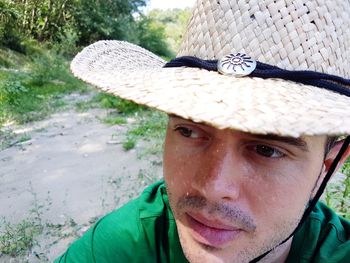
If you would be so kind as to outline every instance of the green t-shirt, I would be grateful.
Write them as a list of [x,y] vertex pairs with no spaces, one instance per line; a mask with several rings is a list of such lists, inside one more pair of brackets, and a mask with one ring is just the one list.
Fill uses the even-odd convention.
[[[55,263],[72,262],[95,262],[99,263],[110,262],[140,262],[144,263],[153,262],[188,262],[184,256],[181,248],[173,215],[170,209],[164,182],[159,182],[147,188],[140,197],[130,202],[121,208],[100,219],[83,237],[72,244],[65,254],[55,261]],[[322,203],[318,203],[314,210],[294,237],[287,263],[307,262],[328,263],[350,263],[350,222],[337,216],[334,212]]]

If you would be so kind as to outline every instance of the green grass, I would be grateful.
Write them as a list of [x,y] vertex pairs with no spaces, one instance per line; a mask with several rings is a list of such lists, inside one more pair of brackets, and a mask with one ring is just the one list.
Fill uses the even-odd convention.
[[350,158],[348,158],[341,170],[345,177],[337,182],[336,183],[332,182],[328,184],[325,192],[324,199],[327,205],[331,207],[340,215],[350,220]]
[[23,65],[29,62],[30,60],[31,59],[27,56],[21,53],[8,49],[4,49],[0,48],[0,67],[7,68],[17,69],[23,67]]
[[163,143],[164,141],[167,123],[168,118],[166,114],[159,111],[153,110],[149,110],[147,111],[143,111],[142,113],[135,117],[135,121],[127,132],[126,135],[126,141],[145,141],[148,145],[143,150],[139,157],[150,154],[157,155],[161,155]]
[[[37,195],[34,191],[31,182],[29,185],[29,192],[31,193],[33,198],[32,207],[30,210],[30,216],[16,224],[12,224],[4,218],[1,219],[0,224],[0,255],[3,254],[8,255],[13,257],[24,256],[28,253],[33,246],[37,244],[36,239],[43,231],[44,227],[41,217],[43,215],[45,204],[38,203]],[[47,205],[52,205],[49,201]],[[46,201],[50,200],[49,196]]]
[[341,170],[343,172],[349,175],[350,175],[350,158],[348,158],[344,164]]
[[[123,149],[127,151],[133,149],[139,141],[152,141],[152,144],[148,146],[142,154],[160,154],[164,138],[168,118],[166,114],[134,103],[105,93],[99,93],[90,100],[85,102],[80,102],[76,104],[76,109],[79,111],[84,111],[93,108],[100,108],[109,109],[114,110],[109,113],[107,117],[102,120],[105,123],[109,125],[126,125],[128,129],[125,135],[124,141],[122,143]],[[133,120],[129,125],[127,120],[129,118]]]
[[[46,117],[60,108],[64,107],[66,104],[61,98],[65,95],[74,92],[86,92],[86,85],[72,76],[69,70],[69,61],[53,51],[48,51],[42,48],[38,48],[29,56],[24,56],[8,49],[0,49],[0,65],[7,65],[0,68],[0,128],[7,123],[14,123],[21,124],[42,119]],[[12,58],[13,63],[6,60],[6,54]]]
[[24,140],[20,135],[13,134],[9,129],[2,129],[8,125],[22,124],[43,119],[56,111],[64,108],[67,104],[63,99],[64,96],[73,92],[83,93],[88,90],[86,84],[73,77],[69,70],[69,60],[54,52],[47,50],[42,46],[37,43],[32,43],[28,42],[28,54],[24,55],[8,49],[0,48],[0,150],[11,146]]
[[91,100],[89,101],[81,101],[76,103],[75,106],[75,110],[79,112],[84,112],[90,109],[97,108],[99,107],[99,103],[98,102],[94,102]]
[[14,257],[19,256],[23,256],[36,244],[35,239],[38,235],[42,233],[43,229],[43,226],[29,219],[26,219],[17,224],[12,224],[7,221],[3,218],[0,222],[2,226],[2,230],[0,234],[0,254],[8,255]]
[[132,149],[135,148],[136,144],[136,139],[134,138],[127,138],[123,143],[122,145],[124,150],[127,151]]
[[131,116],[137,113],[147,110],[147,108],[143,106],[137,104],[130,101],[125,100],[106,93],[101,92],[93,98],[91,102],[98,102],[99,107],[101,107],[107,109],[114,109],[119,113],[125,116]]
[[17,143],[21,143],[31,140],[31,136],[28,134],[22,134],[22,135],[18,137]]
[[18,144],[31,140],[31,136],[28,134],[20,134],[18,135],[8,130],[9,131],[1,131],[0,129],[0,151],[3,149],[5,149],[14,145]]
[[121,116],[115,116],[111,115],[107,117],[102,121],[106,124],[111,125],[123,125],[127,124],[127,121],[125,117]]
[[95,108],[112,109],[117,111],[120,115],[121,116],[128,117],[148,109],[146,107],[136,104],[130,101],[125,100],[103,92],[100,92],[88,101],[85,101],[76,103],[76,110],[79,111],[85,111],[89,109]]
[[[37,195],[33,188],[31,182],[29,185],[29,191],[33,199],[31,206],[28,212],[28,217],[22,220],[18,223],[13,223],[8,219],[0,218],[0,255],[7,255],[11,257],[15,257],[18,261],[15,262],[28,262],[25,260],[29,254],[33,252],[33,248],[36,250],[41,248],[40,237],[44,236],[49,238],[52,242],[51,245],[55,244],[59,239],[71,236],[77,238],[78,236],[79,229],[86,225],[79,225],[71,218],[67,218],[64,223],[56,224],[43,220],[43,215],[51,209],[52,201],[50,196],[50,192],[48,192],[45,201],[39,202]],[[49,261],[45,254],[40,253],[36,255],[40,262],[49,262]]]

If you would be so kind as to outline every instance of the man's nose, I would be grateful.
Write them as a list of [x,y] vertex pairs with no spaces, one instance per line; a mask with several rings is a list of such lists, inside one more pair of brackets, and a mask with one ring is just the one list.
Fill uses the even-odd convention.
[[196,174],[192,183],[192,187],[198,191],[209,200],[216,201],[232,201],[238,199],[240,192],[240,179],[241,181],[239,158],[237,153],[235,153],[234,147],[220,143],[220,144],[210,147],[203,156],[201,161],[202,163]]

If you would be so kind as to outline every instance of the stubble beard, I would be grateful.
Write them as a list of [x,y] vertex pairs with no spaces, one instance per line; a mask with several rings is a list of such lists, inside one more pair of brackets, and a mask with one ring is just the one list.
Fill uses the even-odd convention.
[[[185,208],[198,209],[199,212],[202,209],[208,209],[208,205],[202,197],[190,196],[184,196],[175,201],[173,196],[167,187],[170,206],[174,214],[178,231],[179,238],[184,254],[190,263],[202,263],[206,262],[215,263],[248,263],[264,253],[273,249],[277,251],[280,244],[287,239],[296,228],[302,217],[306,204],[298,213],[294,218],[287,220],[280,220],[272,226],[267,237],[263,238],[258,236],[259,227],[254,225],[254,223],[251,218],[247,216],[243,216],[241,210],[231,207],[228,211],[222,208],[223,206],[219,204],[209,205],[214,211],[213,207],[221,208],[217,215],[226,218],[229,216],[233,216],[233,221],[237,220],[247,228],[252,231],[251,237],[244,248],[239,248],[239,251],[234,251],[230,253],[226,251],[225,255],[230,258],[222,258],[221,256],[226,249],[215,248],[198,243],[192,238],[179,218],[183,218],[183,211]],[[274,255],[279,254],[273,251],[264,258],[263,262],[274,262]]]

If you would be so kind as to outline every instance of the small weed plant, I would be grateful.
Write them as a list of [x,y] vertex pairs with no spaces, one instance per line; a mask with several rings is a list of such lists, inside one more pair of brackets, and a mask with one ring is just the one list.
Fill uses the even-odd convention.
[[43,226],[37,222],[30,219],[26,219],[17,224],[12,224],[4,218],[0,220],[2,226],[2,230],[0,236],[0,255],[3,254],[8,255],[14,257],[20,256],[24,256],[36,243],[35,239],[38,235],[42,233]]
[[127,138],[123,143],[122,145],[124,150],[127,151],[131,150],[131,149],[135,148],[136,144],[136,142],[135,138]]
[[143,153],[142,151],[141,156],[152,154],[153,155],[161,155],[163,143],[164,141],[167,123],[168,118],[166,114],[155,110],[148,110],[139,115],[135,119],[135,123],[132,124],[131,128],[127,131],[126,136],[126,141],[144,141],[148,143],[147,147],[145,147]]
[[[126,100],[104,93],[100,93],[89,101],[85,102],[80,102],[76,104],[77,109],[82,111],[91,108],[99,107],[107,109],[114,110],[102,121],[109,125],[128,125],[128,130],[125,135],[125,139],[122,143],[123,149],[127,151],[133,149],[139,141],[146,141],[151,142],[152,145],[148,146],[144,154],[160,154],[162,150],[163,141],[165,137],[165,132],[168,118],[166,114],[152,109],[147,108]],[[132,119],[133,121],[129,124],[127,119]]]
[[40,262],[49,262],[45,254],[40,252],[39,253],[33,250],[42,250],[42,248],[38,238],[44,235],[55,239],[53,245],[59,239],[71,236],[77,237],[77,232],[79,227],[73,219],[69,218],[62,224],[54,224],[42,219],[45,212],[49,211],[51,209],[52,201],[50,197],[50,192],[48,192],[45,201],[39,202],[37,195],[33,188],[31,182],[29,185],[29,191],[33,199],[31,208],[29,211],[29,216],[18,223],[12,223],[4,217],[0,218],[0,260],[2,255],[5,255],[16,258],[20,260],[25,258],[34,251],[35,256],[40,259]]
[[41,218],[45,205],[38,202],[37,195],[34,191],[31,182],[29,185],[29,191],[33,198],[32,205],[30,212],[30,216],[16,224],[12,224],[4,218],[1,219],[0,238],[0,255],[3,254],[8,255],[13,257],[24,256],[30,251],[33,246],[37,244],[36,238],[43,232],[44,226]]
[[343,177],[339,178],[334,182],[330,183],[327,187],[325,194],[324,199],[327,205],[333,208],[337,213],[346,218],[350,220],[350,157],[345,163],[341,170]]

